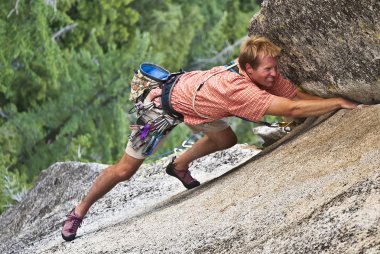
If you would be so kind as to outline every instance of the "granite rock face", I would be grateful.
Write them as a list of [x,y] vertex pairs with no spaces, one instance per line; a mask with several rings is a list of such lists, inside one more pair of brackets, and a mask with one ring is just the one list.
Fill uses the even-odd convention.
[[281,67],[286,77],[310,93],[324,97],[340,96],[363,103],[372,104],[380,102],[380,1],[374,0],[363,0],[359,1],[345,0],[268,0],[263,3],[261,12],[253,19],[249,27],[249,34],[258,34],[265,35],[282,48]]
[[[60,231],[66,214],[81,200],[92,184],[96,177],[107,165],[92,163],[66,162],[58,162],[43,171],[35,185],[28,193],[22,202],[8,210],[0,216],[0,253],[20,253],[24,252],[35,253],[50,246],[60,245],[62,241]],[[150,211],[153,206],[185,190],[179,181],[165,174],[163,167],[169,162],[170,158],[165,158],[154,163],[144,164],[138,172],[127,182],[120,183],[109,193],[92,207],[84,222],[83,227],[79,229],[79,234],[90,234],[99,230],[128,220]],[[195,161],[192,165],[193,175],[202,182],[212,179],[226,172],[240,163],[248,159],[260,151],[245,145],[237,145],[227,150],[218,152]],[[82,253],[79,250],[71,253]]]
[[[71,198],[61,204],[52,203],[51,210],[35,221],[29,220],[19,232],[2,233],[0,253],[261,253],[380,253],[380,146],[379,119],[380,105],[351,110],[341,110],[329,118],[317,118],[295,129],[293,136],[287,136],[244,163],[238,166],[190,191],[178,191],[178,180],[170,184],[157,173],[146,177],[138,176],[121,189],[115,189],[96,205],[78,233],[78,238],[69,244],[60,238],[60,227],[45,228],[44,234],[31,234],[37,225],[54,224],[58,219],[50,219],[66,212],[72,204]],[[231,155],[218,155],[210,160],[216,163],[227,162]],[[14,221],[17,208],[0,219],[2,225],[6,220]],[[31,206],[30,212],[24,211],[22,218],[38,212],[38,207]],[[148,204],[138,197],[142,195],[151,196],[155,202]],[[42,192],[32,198],[39,204],[46,198]],[[53,174],[40,182],[41,188],[43,184],[50,186]],[[53,195],[47,195],[53,200],[60,198]],[[94,175],[98,171],[92,169]]]
[[[317,118],[309,118],[280,140],[256,155],[249,147],[236,147],[206,157],[192,165],[195,176],[204,184],[187,192],[177,180],[164,175],[162,168],[166,161],[144,166],[129,182],[120,184],[93,206],[78,233],[77,239],[69,243],[62,241],[60,234],[60,223],[66,214],[80,199],[104,166],[99,164],[59,163],[52,165],[41,177],[24,201],[0,216],[0,253],[335,253],[380,253],[380,104],[349,110],[343,110]],[[283,71],[288,78],[308,91],[325,97],[342,96],[366,103],[378,103],[380,99],[379,68],[379,1],[266,0],[261,13],[251,22],[250,33],[264,34],[284,49],[281,64]]]

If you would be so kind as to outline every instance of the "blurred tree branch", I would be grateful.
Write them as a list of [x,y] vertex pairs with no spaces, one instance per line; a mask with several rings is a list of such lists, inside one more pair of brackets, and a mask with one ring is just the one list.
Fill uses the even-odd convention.
[[[7,18],[10,18],[13,14],[15,12],[17,16],[18,14],[20,0],[16,0],[15,6],[14,7],[9,13],[7,16]],[[57,1],[55,0],[44,0],[45,4],[50,5],[53,7],[54,11],[58,10],[56,9],[56,5]]]
[[226,62],[226,57],[227,57],[232,54],[235,48],[240,46],[243,41],[248,37],[244,36],[236,41],[232,44],[230,44],[226,47],[220,51],[214,56],[210,58],[200,58],[195,60],[191,65],[192,69],[201,69],[209,64],[216,63],[221,63]]
[[15,11],[17,16],[18,15],[18,11],[19,5],[20,0],[16,0],[15,6],[14,7],[9,13],[7,16],[7,18],[10,18],[13,14]]
[[56,6],[57,0],[44,0],[45,4],[50,5],[53,7],[54,11],[58,10],[57,9]]
[[68,32],[74,29],[77,25],[76,23],[69,25],[59,30],[58,32],[54,33],[54,35],[52,37],[53,40],[56,40],[63,35]]

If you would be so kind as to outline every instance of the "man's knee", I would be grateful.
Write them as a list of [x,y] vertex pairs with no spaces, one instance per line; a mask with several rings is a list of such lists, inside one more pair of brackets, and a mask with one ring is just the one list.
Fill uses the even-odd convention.
[[137,159],[125,154],[120,160],[120,161],[113,166],[114,173],[120,181],[124,181],[127,180],[132,177],[139,168],[143,162],[145,160],[143,159]]
[[237,144],[237,138],[236,134],[232,131],[233,130],[229,128],[227,129],[222,131],[218,133],[209,134],[207,135],[210,140],[214,142],[218,149],[218,150],[222,150],[227,149]]
[[237,135],[236,137],[235,133],[232,132],[228,137],[226,137],[224,145],[224,148],[222,149],[227,149],[237,144]]
[[116,164],[114,166],[114,172],[115,176],[120,180],[118,181],[125,181],[131,178],[136,171],[126,165],[122,165]]

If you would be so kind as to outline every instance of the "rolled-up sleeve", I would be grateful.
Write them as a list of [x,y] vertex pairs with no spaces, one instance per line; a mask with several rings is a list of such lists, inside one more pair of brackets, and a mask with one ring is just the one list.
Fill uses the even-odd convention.
[[297,93],[297,89],[294,85],[293,83],[286,79],[280,74],[279,74],[274,85],[271,89],[268,90],[268,92],[274,95],[291,99],[295,97]]

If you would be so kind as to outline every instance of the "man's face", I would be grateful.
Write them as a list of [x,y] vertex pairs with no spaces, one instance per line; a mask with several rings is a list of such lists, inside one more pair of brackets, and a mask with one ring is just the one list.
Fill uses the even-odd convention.
[[253,82],[258,86],[263,89],[267,89],[271,88],[274,84],[278,73],[277,68],[277,61],[274,57],[268,56],[263,56],[260,60],[259,65],[254,70],[251,66],[247,65],[246,67],[248,75]]

